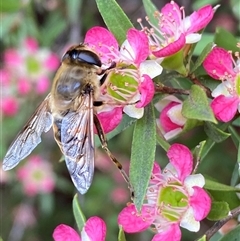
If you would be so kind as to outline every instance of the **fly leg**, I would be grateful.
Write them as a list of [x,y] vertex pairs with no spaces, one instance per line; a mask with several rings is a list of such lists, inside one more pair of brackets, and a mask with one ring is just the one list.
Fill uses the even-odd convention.
[[99,138],[102,145],[102,147],[105,151],[111,160],[116,166],[119,170],[125,181],[127,182],[129,190],[130,190],[132,200],[134,197],[134,191],[133,187],[130,182],[129,178],[125,171],[123,169],[122,165],[115,157],[110,151],[108,148],[107,144],[107,140],[103,130],[100,122],[96,114],[94,114],[94,122]]

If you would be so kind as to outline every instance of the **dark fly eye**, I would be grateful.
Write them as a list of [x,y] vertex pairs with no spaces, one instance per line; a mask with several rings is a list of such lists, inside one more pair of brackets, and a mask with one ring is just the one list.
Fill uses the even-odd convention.
[[98,56],[94,53],[90,51],[86,50],[78,50],[74,49],[70,51],[69,51],[63,56],[62,60],[66,59],[64,58],[70,57],[70,59],[76,60],[83,63],[86,63],[94,65],[101,67],[102,64]]

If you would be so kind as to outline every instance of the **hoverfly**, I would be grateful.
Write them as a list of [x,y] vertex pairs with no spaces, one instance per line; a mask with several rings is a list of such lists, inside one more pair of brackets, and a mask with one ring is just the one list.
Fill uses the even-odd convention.
[[98,55],[94,52],[85,44],[80,44],[70,47],[62,58],[62,63],[55,76],[50,94],[45,99],[39,106],[18,135],[9,148],[7,153],[3,161],[3,170],[8,170],[13,168],[22,160],[30,154],[33,150],[41,141],[41,134],[48,131],[53,125],[54,137],[61,150],[65,157],[65,161],[72,180],[78,191],[82,194],[86,193],[92,182],[94,171],[94,123],[103,148],[111,159],[115,164],[130,187],[131,187],[128,176],[124,171],[121,165],[108,149],[106,138],[100,123],[96,114],[96,107],[105,103],[97,100],[100,94],[100,87],[106,78],[107,72],[114,68],[114,64],[105,70],[101,69],[102,64]]

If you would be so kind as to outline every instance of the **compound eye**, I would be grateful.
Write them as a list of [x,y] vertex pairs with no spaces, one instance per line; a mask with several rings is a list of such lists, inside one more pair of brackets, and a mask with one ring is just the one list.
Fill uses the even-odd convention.
[[79,51],[78,58],[80,61],[85,62],[89,64],[91,64],[101,67],[102,64],[98,56],[94,53],[90,51],[85,51],[81,50],[83,51]]

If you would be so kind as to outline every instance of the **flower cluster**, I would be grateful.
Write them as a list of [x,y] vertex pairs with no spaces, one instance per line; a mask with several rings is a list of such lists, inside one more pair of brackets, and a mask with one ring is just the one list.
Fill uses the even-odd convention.
[[235,62],[232,56],[232,53],[225,50],[225,49],[218,47],[214,47],[210,53],[206,58],[203,63],[203,65],[207,73],[213,78],[222,81],[222,83],[218,85],[216,89],[213,90],[212,95],[214,98],[211,103],[211,107],[217,119],[223,122],[231,121],[234,117],[237,111],[240,112],[240,64],[239,53],[236,53],[236,57],[239,59]]
[[[105,132],[109,132],[115,128],[121,121],[123,112],[131,117],[140,119],[143,115],[144,107],[152,101],[154,94],[154,84],[153,79],[162,73],[163,67],[167,69],[174,69],[182,74],[187,72],[183,63],[183,55],[184,49],[189,44],[194,43],[200,40],[201,36],[198,32],[204,28],[212,19],[215,9],[208,5],[191,14],[190,16],[185,17],[184,9],[180,7],[172,0],[170,3],[165,5],[162,9],[156,16],[158,20],[158,26],[154,26],[148,19],[149,24],[153,28],[148,28],[142,25],[141,19],[139,20],[142,30],[132,28],[127,31],[126,39],[120,47],[113,33],[102,27],[94,27],[87,31],[84,42],[88,44],[93,50],[99,54],[103,67],[108,68],[112,65],[116,66],[109,72],[107,79],[103,84],[100,98],[107,104],[98,109],[98,115]],[[163,61],[169,57],[175,56],[177,54],[182,55],[180,63],[178,57],[174,57],[174,61],[169,62]]]
[[17,49],[14,48],[8,49],[4,52],[3,57],[4,64],[2,69],[0,69],[0,78],[2,89],[2,99],[0,108],[1,108],[3,114],[7,116],[12,116],[17,113],[19,108],[19,104],[23,99],[22,97],[30,94],[31,93],[39,95],[44,94],[49,90],[50,82],[50,77],[55,71],[59,65],[59,58],[48,49],[44,48],[39,48],[36,40],[32,38],[27,38],[22,45]]
[[40,156],[36,155],[31,155],[28,159],[26,163],[17,170],[17,177],[21,183],[22,183],[24,192],[29,196],[34,196],[40,193],[48,193],[52,192],[55,186],[55,180],[54,173],[53,173],[51,165]]
[[152,241],[161,241],[165,240],[170,241],[179,241],[181,238],[181,232],[179,226],[187,229],[193,232],[197,232],[200,228],[200,221],[206,217],[210,210],[211,206],[211,200],[207,193],[203,189],[205,182],[204,177],[200,174],[190,174],[193,170],[193,156],[188,148],[180,144],[173,144],[168,151],[167,154],[170,163],[162,171],[157,163],[155,163],[152,173],[152,177],[150,181],[146,196],[146,200],[147,202],[142,205],[141,213],[138,213],[134,204],[130,204],[121,211],[118,218],[118,223],[123,226],[123,230],[129,233],[138,232],[145,230],[153,225],[153,229],[157,234],[153,237]]

